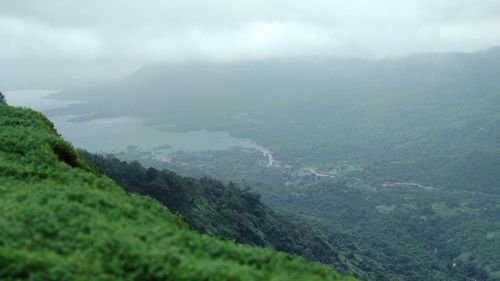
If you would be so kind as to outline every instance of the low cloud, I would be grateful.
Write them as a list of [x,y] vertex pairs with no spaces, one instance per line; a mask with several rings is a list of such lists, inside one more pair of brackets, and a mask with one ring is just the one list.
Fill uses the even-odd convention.
[[224,0],[202,1],[198,0],[168,1],[155,0],[133,1],[110,0],[38,1],[18,0],[0,2],[0,59],[61,59],[81,61],[124,60],[137,62],[203,60],[229,61],[308,56],[375,57],[398,56],[416,52],[439,51],[473,51],[500,45],[500,3],[495,0],[474,1],[470,0],[415,0],[411,1],[381,0],[377,1],[367,0],[341,1],[337,0],[285,1],[244,0],[234,1]]
[[102,55],[103,43],[96,32],[91,29],[82,28],[52,27],[40,22],[33,20],[29,20],[8,16],[0,16],[0,38],[2,38],[0,45],[0,59],[7,59],[11,60],[18,59],[58,59],[85,60],[97,58]]
[[345,33],[317,25],[299,22],[285,21],[256,21],[229,28],[214,28],[190,27],[179,32],[174,30],[168,32],[142,31],[133,32],[133,36],[124,36],[118,39],[119,45],[126,46],[122,55],[132,58],[140,58],[146,60],[180,61],[194,59],[204,59],[220,61],[247,60],[273,58],[294,57],[307,55],[322,56],[336,55],[348,51],[340,37],[346,37]]

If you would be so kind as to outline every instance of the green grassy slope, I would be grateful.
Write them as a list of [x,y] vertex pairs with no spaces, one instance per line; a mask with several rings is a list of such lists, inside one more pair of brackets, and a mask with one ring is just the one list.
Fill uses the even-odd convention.
[[82,161],[71,145],[60,138],[49,121],[42,114],[29,110],[0,105],[0,280],[308,280],[353,280],[348,277],[343,277],[326,267],[308,262],[301,258],[278,253],[271,250],[239,245],[198,234],[187,229],[184,222],[156,201],[140,196],[126,194],[108,178],[99,176]]

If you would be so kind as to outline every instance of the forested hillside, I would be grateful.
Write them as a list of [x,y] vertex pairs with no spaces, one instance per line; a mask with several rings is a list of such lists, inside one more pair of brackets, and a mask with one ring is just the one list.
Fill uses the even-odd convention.
[[15,108],[0,103],[0,214],[0,279],[5,280],[282,280],[353,280],[349,278],[342,277],[325,266],[308,262],[301,258],[275,252],[271,250],[241,245],[202,235],[188,229],[183,220],[156,201],[146,197],[126,193],[108,178],[100,175],[84,161],[71,145],[59,136],[50,121],[41,114],[32,110]]
[[298,59],[227,63],[210,63],[157,64],[145,67],[121,81],[97,87],[67,91],[58,95],[89,102],[52,112],[76,114],[96,113],[79,116],[78,120],[126,115],[144,117],[149,120],[145,125],[156,126],[157,130],[184,131],[200,129],[226,131],[234,136],[250,139],[273,154],[274,162],[270,166],[261,152],[236,148],[226,151],[172,152],[167,161],[157,158],[154,150],[126,151],[118,157],[128,160],[140,160],[143,165],[172,170],[190,176],[208,175],[221,180],[250,185],[263,196],[263,201],[273,208],[299,216],[313,226],[318,234],[358,268],[367,267],[365,280],[499,280],[498,253],[500,227],[498,223],[500,203],[500,89],[500,48],[494,48],[476,53],[426,53],[397,58],[374,60]]
[[154,152],[132,149],[116,156],[125,159],[136,159],[147,166],[175,170],[182,174],[202,177],[208,174],[227,182],[232,181],[249,185],[263,194],[262,200],[269,206],[281,212],[289,212],[305,221],[351,263],[366,269],[360,280],[397,280],[416,281],[439,280],[445,281],[500,280],[500,254],[497,250],[500,246],[500,195],[425,186],[410,182],[373,184],[339,174],[333,177],[315,175],[300,169],[278,167],[266,168],[258,151],[251,158],[247,151],[235,149],[230,151],[209,151],[197,153],[179,152],[172,154],[167,162],[153,159]]
[[185,219],[189,226],[203,233],[234,240],[239,243],[249,244],[273,248],[280,251],[300,255],[332,266],[345,272],[357,272],[362,275],[359,269],[354,268],[345,257],[341,257],[332,246],[325,239],[314,233],[306,223],[296,217],[278,215],[261,202],[260,195],[247,189],[243,190],[231,183],[226,185],[216,180],[208,178],[197,179],[181,176],[169,171],[143,167],[137,162],[128,163],[111,156],[102,156],[82,151],[81,153],[87,161],[115,181],[128,192],[136,193],[149,196],[157,200],[174,212],[180,213]]
[[128,115],[152,118],[150,123],[169,130],[185,130],[201,129],[229,131],[233,135],[250,139],[274,152],[276,158],[287,164],[311,165],[329,171],[345,166],[356,167],[357,175],[374,182],[395,181],[409,181],[421,184],[495,193],[499,193],[500,169],[500,81],[497,76],[500,71],[500,48],[474,53],[419,54],[406,57],[377,60],[337,60],[333,59],[309,60],[284,60],[232,63],[195,63],[154,65],[143,68],[121,81],[97,87],[66,91],[58,96],[83,100],[88,102],[58,112],[94,114],[81,117],[86,119],[99,117]]

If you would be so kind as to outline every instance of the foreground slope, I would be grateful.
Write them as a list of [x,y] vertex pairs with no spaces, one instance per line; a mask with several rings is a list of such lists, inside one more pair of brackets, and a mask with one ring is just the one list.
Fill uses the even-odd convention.
[[156,201],[140,196],[126,194],[108,178],[99,176],[84,162],[70,145],[59,137],[50,122],[42,114],[29,110],[15,108],[0,104],[0,214],[0,279],[5,280],[325,280],[352,280],[343,277],[323,266],[307,262],[303,259],[275,252],[271,250],[239,245],[201,235],[187,229],[184,222]]

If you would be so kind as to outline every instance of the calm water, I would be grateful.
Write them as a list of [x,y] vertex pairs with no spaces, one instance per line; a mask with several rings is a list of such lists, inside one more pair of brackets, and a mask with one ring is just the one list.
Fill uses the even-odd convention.
[[[105,118],[82,122],[71,122],[78,115],[65,115],[63,116],[49,116],[62,136],[78,147],[94,152],[113,152],[125,150],[127,146],[136,146],[147,149],[168,145],[174,150],[200,151],[207,150],[225,150],[236,146],[259,149],[253,141],[231,137],[227,132],[218,132],[201,130],[186,133],[166,132],[150,126],[144,126],[145,119],[125,116],[113,118]],[[43,112],[50,109],[64,107],[81,102],[51,99],[46,97],[57,91],[41,90],[4,91],[8,102],[12,105],[29,107]]]

